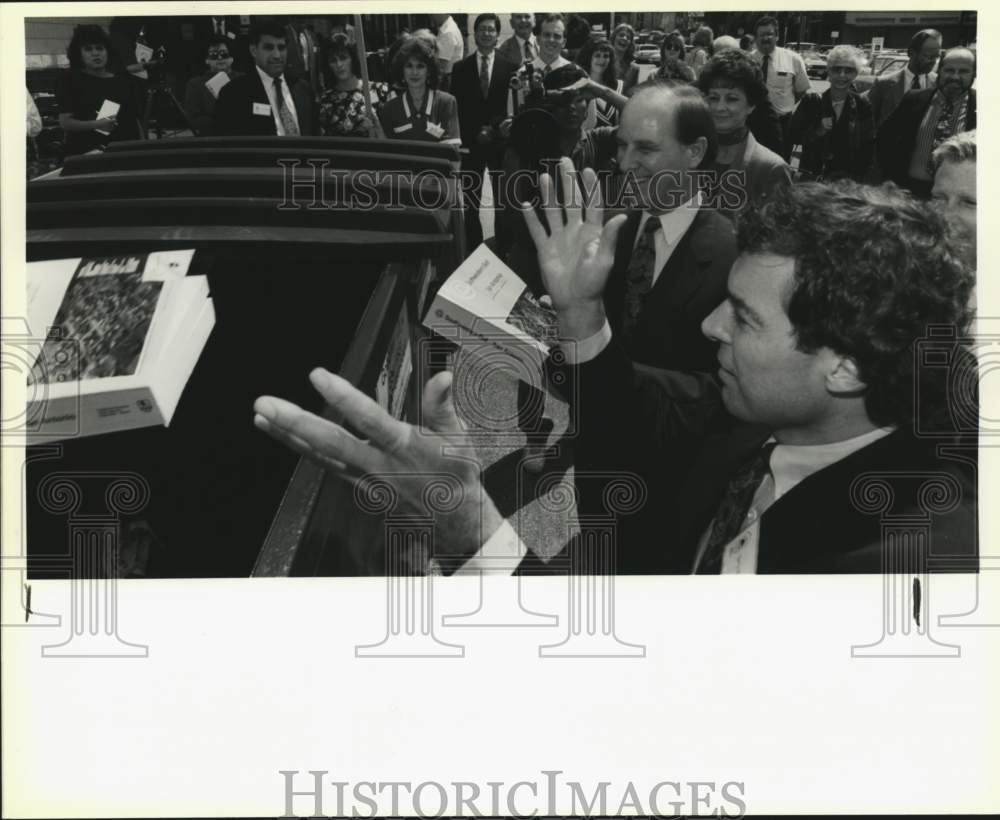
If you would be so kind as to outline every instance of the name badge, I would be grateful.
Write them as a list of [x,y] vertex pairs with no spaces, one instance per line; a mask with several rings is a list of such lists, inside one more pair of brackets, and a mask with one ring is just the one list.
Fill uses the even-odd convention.
[[403,125],[399,126],[393,128],[395,133],[400,133],[412,129],[413,127],[412,123],[407,123]]
[[236,36],[235,33],[234,33],[230,31],[226,33],[226,37],[229,39],[233,39],[234,40]]
[[271,116],[271,106],[265,103],[253,102],[253,115]]
[[428,121],[425,128],[426,132],[436,138],[440,138],[444,133],[444,129],[439,125],[435,123]]

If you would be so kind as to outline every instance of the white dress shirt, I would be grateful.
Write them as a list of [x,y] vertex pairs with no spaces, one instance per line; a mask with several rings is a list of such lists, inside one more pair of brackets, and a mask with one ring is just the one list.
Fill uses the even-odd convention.
[[487,69],[489,80],[492,81],[492,77],[495,61],[495,49],[489,51],[489,53],[484,55],[481,51],[477,50],[475,53],[476,62],[475,63],[477,80],[480,74],[483,58],[485,56],[487,60]]
[[[770,456],[770,472],[758,487],[745,518],[743,529],[724,548],[721,567],[722,574],[752,574],[756,572],[759,549],[760,521],[766,510],[785,494],[811,475],[893,432],[895,427],[878,428],[847,440],[819,445],[776,445]],[[700,539],[693,570],[697,568],[706,549],[711,529],[711,522]]]
[[910,70],[907,65],[903,70],[905,79],[904,92],[908,91],[913,89],[913,83],[915,78],[918,78],[918,88],[922,90],[928,88],[929,76],[928,74],[915,75]]
[[453,18],[449,16],[439,27],[436,39],[437,47],[437,59],[449,63],[448,74],[455,63],[462,59],[464,55],[464,44],[461,33]]
[[[655,252],[652,285],[655,286],[656,282],[676,247],[693,222],[701,203],[701,192],[679,207],[658,216],[662,230],[654,232],[654,244]],[[646,222],[654,216],[648,211],[643,213],[638,226],[635,243],[637,244],[642,235]]]
[[[277,99],[275,92],[274,79],[259,67],[255,66],[264,88],[270,104],[272,117],[275,123],[278,136],[286,136],[285,130],[278,112]],[[282,74],[282,97],[285,105],[299,126],[301,134],[301,125],[287,80]]]

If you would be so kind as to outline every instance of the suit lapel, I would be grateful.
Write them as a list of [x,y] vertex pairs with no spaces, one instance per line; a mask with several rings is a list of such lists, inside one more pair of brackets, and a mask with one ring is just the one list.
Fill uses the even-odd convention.
[[693,238],[701,229],[707,217],[706,211],[699,210],[691,224],[678,241],[667,262],[661,270],[653,289],[653,293],[671,293],[673,297],[671,301],[680,304],[685,303],[691,294],[697,290],[701,281],[701,272],[704,265],[709,262],[695,245]]

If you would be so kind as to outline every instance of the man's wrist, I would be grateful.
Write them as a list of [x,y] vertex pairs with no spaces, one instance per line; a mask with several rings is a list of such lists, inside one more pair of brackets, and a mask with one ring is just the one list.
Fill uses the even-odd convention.
[[579,342],[589,338],[600,331],[606,320],[603,300],[598,300],[557,309],[560,338],[565,341]]

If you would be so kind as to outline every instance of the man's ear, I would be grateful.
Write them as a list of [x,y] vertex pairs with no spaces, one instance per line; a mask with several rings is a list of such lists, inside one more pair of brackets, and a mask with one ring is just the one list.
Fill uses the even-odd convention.
[[826,377],[826,387],[829,392],[837,394],[847,394],[863,392],[867,388],[867,384],[860,376],[858,365],[852,358],[831,353],[832,361]]
[[708,143],[706,137],[699,137],[692,143],[686,146],[687,151],[690,159],[690,169],[694,169],[698,168],[707,151]]

